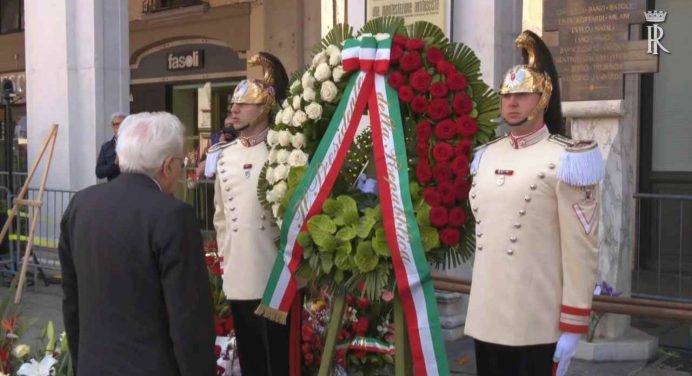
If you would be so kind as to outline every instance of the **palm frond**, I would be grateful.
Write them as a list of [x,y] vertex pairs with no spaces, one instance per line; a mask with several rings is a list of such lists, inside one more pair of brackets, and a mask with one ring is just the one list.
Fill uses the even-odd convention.
[[500,111],[499,104],[499,98],[496,92],[486,86],[482,95],[473,98],[476,102],[476,108],[478,112],[477,123],[479,131],[474,138],[475,145],[483,144],[493,139],[495,130],[497,126],[493,121],[495,119],[499,116]]
[[480,80],[481,75],[480,68],[481,61],[476,55],[471,48],[464,44],[460,43],[451,43],[448,47],[446,52],[452,63],[454,63],[458,70],[466,77],[470,85]]
[[446,46],[449,42],[443,31],[437,26],[431,23],[424,21],[417,21],[412,25],[409,37],[415,39],[421,39],[425,41],[427,45],[439,48]]
[[404,19],[400,17],[394,17],[389,16],[385,17],[381,17],[373,19],[367,22],[359,32],[358,34],[369,33],[374,35],[380,33],[389,33],[390,35],[401,34],[406,35],[406,29],[404,26]]
[[328,32],[322,40],[313,47],[313,53],[316,54],[325,49],[330,45],[335,45],[340,47],[345,40],[353,37],[353,28],[346,24],[337,24]]

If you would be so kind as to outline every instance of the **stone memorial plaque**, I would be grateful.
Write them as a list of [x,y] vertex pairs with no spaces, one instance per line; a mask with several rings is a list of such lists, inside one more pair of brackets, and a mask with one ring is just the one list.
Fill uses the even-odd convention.
[[643,40],[630,40],[630,24],[644,24],[644,13],[646,9],[646,0],[545,0],[543,20],[544,30],[543,38],[551,50],[560,80],[562,101],[602,100],[623,99],[624,73],[644,73],[657,71],[658,65],[657,56],[647,54],[647,42]]

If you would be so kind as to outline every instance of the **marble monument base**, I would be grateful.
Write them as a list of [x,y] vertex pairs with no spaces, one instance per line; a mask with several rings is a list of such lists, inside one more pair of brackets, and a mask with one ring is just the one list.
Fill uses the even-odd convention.
[[580,341],[575,355],[575,359],[598,362],[603,361],[624,361],[647,360],[651,359],[655,354],[658,347],[658,338],[650,335],[638,329],[630,327],[623,335],[613,339],[596,339],[592,342],[587,342],[583,337]]

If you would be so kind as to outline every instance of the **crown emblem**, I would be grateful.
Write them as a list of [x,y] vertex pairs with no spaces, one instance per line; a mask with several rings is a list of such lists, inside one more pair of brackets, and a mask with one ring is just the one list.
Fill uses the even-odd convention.
[[648,11],[644,13],[646,21],[649,22],[653,23],[664,22],[668,13],[665,11],[652,10],[654,11]]

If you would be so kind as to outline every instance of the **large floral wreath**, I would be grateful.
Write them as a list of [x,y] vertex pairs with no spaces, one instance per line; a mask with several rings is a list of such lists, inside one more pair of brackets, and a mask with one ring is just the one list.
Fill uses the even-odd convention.
[[[427,260],[445,267],[456,266],[470,255],[474,248],[474,224],[468,216],[469,168],[474,146],[490,141],[494,132],[493,120],[498,114],[498,97],[481,79],[479,60],[470,48],[462,44],[449,42],[439,27],[420,21],[407,31],[401,18],[379,18],[366,24],[358,35],[374,35],[388,30],[393,37],[387,80],[390,86],[397,90],[402,114],[409,171],[413,171],[409,186]],[[324,202],[321,212],[308,220],[307,231],[301,233],[297,240],[303,248],[303,260],[297,274],[326,287],[344,287],[354,292],[359,282],[365,281],[365,291],[370,299],[377,300],[383,290],[393,285],[390,258],[371,164],[372,144],[367,124],[361,124],[361,130],[349,152],[329,198]],[[315,48],[312,64],[292,77],[288,97],[283,103],[268,134],[269,157],[260,177],[258,193],[261,202],[272,211],[279,226],[285,208],[318,145],[343,94],[350,74],[342,66],[343,41],[355,37],[351,27],[339,24]]]

